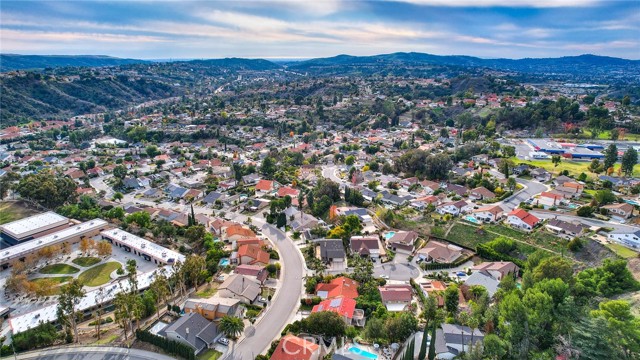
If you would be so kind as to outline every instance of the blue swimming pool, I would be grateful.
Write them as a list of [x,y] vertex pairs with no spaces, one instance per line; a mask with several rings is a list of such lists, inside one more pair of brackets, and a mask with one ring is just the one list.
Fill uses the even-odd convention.
[[465,216],[465,218],[466,220],[475,224],[479,224],[479,221],[474,217],[470,215],[469,215]]
[[390,231],[388,232],[384,235],[385,239],[385,240],[389,240],[391,238],[395,235],[395,232],[394,231]]
[[220,259],[219,265],[222,266],[227,266],[231,263],[230,262],[229,258],[224,258]]
[[374,360],[378,358],[379,357],[375,354],[369,352],[360,348],[354,346],[349,348],[349,352],[369,359],[373,359]]

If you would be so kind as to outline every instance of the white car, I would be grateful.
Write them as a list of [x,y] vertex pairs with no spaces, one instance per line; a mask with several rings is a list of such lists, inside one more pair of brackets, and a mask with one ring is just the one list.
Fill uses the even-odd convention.
[[229,345],[229,340],[223,337],[219,339],[218,342],[219,343],[226,346]]
[[379,277],[383,279],[389,279],[389,276],[385,274],[381,274]]

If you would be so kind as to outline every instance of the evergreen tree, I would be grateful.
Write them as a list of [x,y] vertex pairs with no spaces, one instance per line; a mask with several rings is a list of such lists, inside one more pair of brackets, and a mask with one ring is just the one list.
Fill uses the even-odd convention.
[[436,336],[436,326],[435,321],[433,324],[429,348],[428,357],[429,360],[434,360],[436,356],[435,342]]
[[618,158],[618,150],[616,145],[614,144],[610,144],[606,150],[604,152],[605,157],[603,161],[604,167],[604,169],[608,169],[614,165]]

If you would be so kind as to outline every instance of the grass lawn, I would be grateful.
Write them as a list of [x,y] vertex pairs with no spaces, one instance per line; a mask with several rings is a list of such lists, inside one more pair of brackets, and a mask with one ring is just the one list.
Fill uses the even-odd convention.
[[266,299],[268,299],[269,296],[273,296],[275,293],[275,289],[266,287],[262,289],[261,293],[261,297],[263,297]]
[[222,353],[213,349],[210,349],[202,353],[197,356],[197,359],[202,360],[215,360],[219,359],[222,354]]
[[104,345],[108,344],[112,342],[118,338],[118,334],[114,334],[109,336],[103,337],[99,340],[98,340],[92,344],[94,345]]
[[42,268],[39,272],[43,274],[72,274],[76,273],[80,271],[79,269],[73,266],[66,264],[51,264],[53,265],[48,265]]
[[24,218],[35,214],[37,211],[28,208],[23,206],[21,202],[0,202],[0,224],[4,224],[10,222]]
[[79,257],[71,261],[73,262],[73,263],[83,267],[89,267],[94,265],[100,262],[102,260],[96,257]]
[[84,271],[78,277],[79,282],[86,286],[91,286],[93,287],[102,285],[108,283],[111,279],[110,274],[114,271],[122,267],[121,263],[115,262],[108,262],[94,267]]
[[[584,172],[588,177],[595,178],[598,174],[591,173],[588,169],[591,161],[582,161],[568,160],[563,158],[561,162],[557,167],[550,160],[522,160],[514,157],[510,159],[516,164],[523,163],[542,168],[556,175],[561,171],[568,170],[571,175],[577,176]],[[640,164],[637,164],[634,168],[633,176],[640,176]],[[618,163],[614,166],[616,170],[621,165]]]
[[638,257],[639,253],[632,250],[622,245],[618,244],[610,243],[612,244],[607,244],[606,247],[607,247],[613,251],[619,256],[626,259],[637,257]]
[[207,286],[205,286],[202,290],[198,291],[195,295],[200,298],[208,298],[212,296],[217,292],[218,284],[214,284],[212,283]]
[[59,284],[61,284],[69,281],[74,277],[68,276],[62,276],[60,277],[52,277],[42,278],[38,278],[31,280],[31,282],[38,283],[43,281],[46,279],[54,281]]
[[482,234],[476,232],[477,228],[473,226],[459,223],[456,223],[451,229],[446,237],[446,239],[454,243],[473,249],[475,249],[478,244],[483,243],[489,242],[497,237],[497,235],[486,232]]

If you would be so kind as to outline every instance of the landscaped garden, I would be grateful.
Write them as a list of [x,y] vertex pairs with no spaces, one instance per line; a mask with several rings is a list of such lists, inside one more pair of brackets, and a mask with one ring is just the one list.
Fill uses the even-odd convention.
[[83,267],[89,267],[94,265],[100,262],[102,260],[96,257],[79,257],[71,261],[73,262],[73,263]]
[[80,271],[79,269],[73,266],[66,264],[62,264],[58,263],[60,264],[55,264],[44,266],[41,270],[40,268],[39,273],[44,274],[72,274],[76,273]]
[[102,285],[107,283],[111,280],[110,276],[112,272],[118,270],[123,266],[118,262],[108,262],[103,264],[98,265],[83,272],[78,276],[78,279],[81,284],[85,286],[89,286],[93,287]]
[[57,283],[55,284],[60,284],[65,283],[71,280],[74,277],[68,276],[62,276],[58,277],[48,277],[38,278],[31,280],[31,282],[36,283],[38,283],[46,281],[51,281]]

